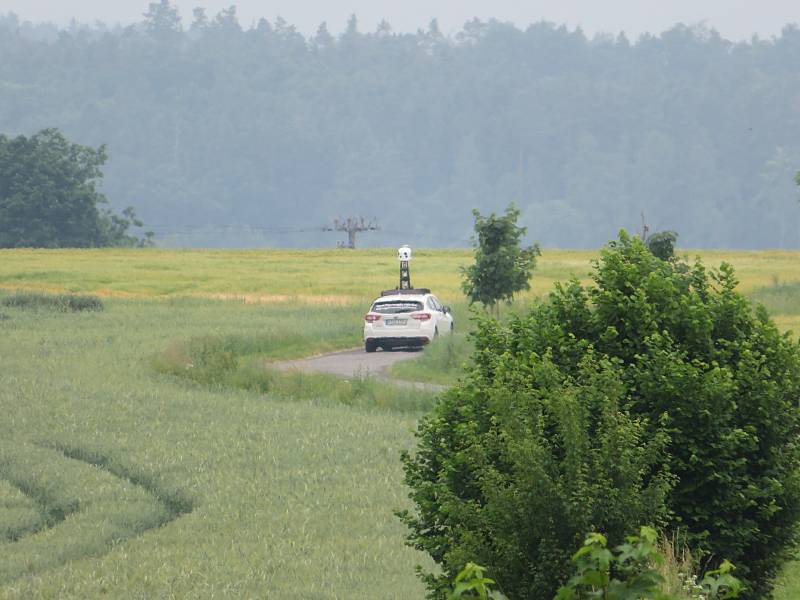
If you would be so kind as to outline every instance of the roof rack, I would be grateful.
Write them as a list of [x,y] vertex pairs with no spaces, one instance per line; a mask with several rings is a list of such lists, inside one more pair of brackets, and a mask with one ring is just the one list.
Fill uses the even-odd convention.
[[413,288],[409,289],[403,289],[385,290],[381,292],[381,296],[400,295],[418,295],[431,294],[430,289],[426,288]]

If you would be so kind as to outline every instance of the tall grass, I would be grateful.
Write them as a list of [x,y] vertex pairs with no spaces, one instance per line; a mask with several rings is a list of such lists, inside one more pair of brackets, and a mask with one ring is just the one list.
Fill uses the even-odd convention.
[[795,316],[800,315],[800,281],[788,283],[782,283],[776,280],[772,285],[758,288],[751,292],[750,296],[754,301],[764,305],[771,314]]
[[[457,327],[452,335],[439,337],[426,347],[425,352],[415,359],[399,362],[392,366],[391,373],[395,378],[444,385],[453,385],[465,374],[465,368],[471,364],[473,347],[469,334],[474,330],[476,318],[485,313],[476,305],[472,307],[463,302],[455,305],[453,310]],[[499,305],[499,320],[504,321],[514,315],[525,315],[534,304],[542,301],[537,298],[523,297],[510,304]]]
[[774,600],[797,600],[800,596],[800,562],[794,562],[786,565],[781,575],[778,579],[774,593]]

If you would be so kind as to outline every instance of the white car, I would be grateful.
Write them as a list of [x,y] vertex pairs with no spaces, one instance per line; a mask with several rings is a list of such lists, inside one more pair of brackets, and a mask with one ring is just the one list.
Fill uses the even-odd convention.
[[403,346],[421,346],[427,344],[438,335],[450,333],[454,327],[454,321],[449,307],[443,306],[435,296],[427,289],[386,290],[374,301],[364,319],[364,340],[366,352],[374,352],[379,347],[386,349]]

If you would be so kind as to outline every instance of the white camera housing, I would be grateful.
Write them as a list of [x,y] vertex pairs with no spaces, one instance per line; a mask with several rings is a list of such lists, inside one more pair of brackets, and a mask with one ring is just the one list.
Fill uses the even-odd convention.
[[412,257],[412,251],[410,247],[405,245],[398,249],[398,260],[402,262],[410,261]]

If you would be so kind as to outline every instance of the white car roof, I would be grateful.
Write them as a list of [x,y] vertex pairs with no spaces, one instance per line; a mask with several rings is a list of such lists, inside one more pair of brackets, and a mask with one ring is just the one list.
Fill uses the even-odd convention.
[[394,302],[407,300],[418,301],[422,301],[432,294],[399,294],[397,295],[392,295],[382,296],[375,299],[373,303],[381,301]]

